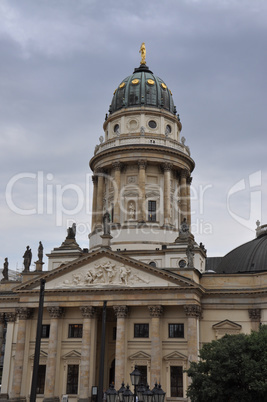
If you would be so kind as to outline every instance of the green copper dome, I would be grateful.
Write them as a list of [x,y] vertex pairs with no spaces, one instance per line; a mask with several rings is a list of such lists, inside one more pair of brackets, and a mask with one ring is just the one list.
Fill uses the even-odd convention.
[[115,91],[113,97],[109,110],[110,115],[111,114],[123,108],[147,106],[151,107],[162,108],[176,115],[176,108],[174,104],[171,92],[167,86],[161,78],[155,76],[146,65],[140,65],[140,67],[135,69],[132,75],[129,76],[123,80]]

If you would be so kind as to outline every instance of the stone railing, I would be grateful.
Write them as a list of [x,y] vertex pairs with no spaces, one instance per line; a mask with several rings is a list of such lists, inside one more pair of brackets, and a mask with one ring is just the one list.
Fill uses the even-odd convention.
[[121,146],[125,146],[135,144],[154,145],[166,147],[174,149],[179,151],[189,156],[190,156],[190,152],[189,147],[182,144],[172,139],[168,138],[156,138],[153,136],[139,136],[137,137],[129,137],[125,138],[125,137],[121,138],[119,137],[109,140],[98,145],[96,145],[94,154],[96,155],[99,153],[111,148]]

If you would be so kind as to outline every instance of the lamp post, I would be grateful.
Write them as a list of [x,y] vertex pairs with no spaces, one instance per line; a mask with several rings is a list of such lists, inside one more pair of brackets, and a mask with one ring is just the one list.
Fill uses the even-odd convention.
[[143,401],[146,402],[152,402],[153,398],[153,392],[149,389],[149,385],[147,383],[146,389],[143,394]]
[[118,394],[119,402],[123,402],[124,400],[124,393],[126,390],[125,385],[124,387],[124,383],[123,381],[120,390],[119,388]]
[[115,389],[114,390],[114,386],[115,385],[111,384],[109,389],[106,391],[107,401],[110,402],[116,402],[117,393]]
[[133,402],[133,399],[134,395],[129,388],[129,385],[127,385],[126,389],[123,394],[123,398],[124,402]]
[[143,402],[143,395],[146,390],[146,388],[143,383],[139,383],[141,384],[137,387],[137,392],[138,402]]
[[130,376],[132,384],[134,387],[134,402],[138,402],[136,400],[137,393],[136,395],[136,388],[139,383],[141,376],[141,374],[136,365],[135,368],[131,374],[130,372]]

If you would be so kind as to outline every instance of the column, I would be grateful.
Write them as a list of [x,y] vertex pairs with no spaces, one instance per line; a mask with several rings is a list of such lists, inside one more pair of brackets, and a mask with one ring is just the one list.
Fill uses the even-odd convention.
[[193,361],[197,362],[198,360],[199,346],[199,319],[201,315],[201,306],[197,305],[185,305],[184,307],[185,313],[187,317],[187,334],[188,356],[188,360],[189,362]]
[[80,309],[82,313],[83,319],[83,332],[81,352],[80,373],[79,400],[77,401],[82,402],[88,402],[91,394],[89,387],[90,377],[90,365],[91,343],[92,319],[96,316],[96,311],[95,307],[91,306],[81,306]]
[[59,401],[58,396],[55,396],[55,388],[56,366],[57,347],[58,331],[58,320],[63,314],[63,308],[59,307],[47,307],[47,309],[51,318],[50,325],[50,332],[48,348],[48,352],[46,370],[45,386],[44,401],[47,402]]
[[162,358],[161,348],[160,325],[160,318],[163,312],[163,307],[159,305],[155,306],[148,306],[149,311],[151,316],[151,326],[150,330],[151,346],[151,378],[150,383],[152,388],[156,382],[159,383],[162,379],[160,378]]
[[192,182],[192,177],[188,176],[187,179],[187,222],[189,226],[190,229],[191,227],[191,199],[190,186]]
[[102,227],[103,211],[103,204],[104,192],[103,194],[104,188],[104,173],[103,169],[97,169],[97,170],[96,174],[98,178],[97,193],[97,207],[96,224],[100,226],[101,225]]
[[181,173],[180,193],[181,198],[180,205],[180,214],[181,222],[185,221],[184,220],[184,218],[188,219],[187,214],[187,182],[188,172],[185,168]]
[[120,195],[121,189],[121,170],[122,164],[118,161],[117,161],[112,164],[113,169],[115,170],[115,174],[114,178],[115,182],[113,185],[114,189],[114,223],[119,224],[120,222],[120,211],[121,193]]
[[145,172],[147,164],[148,163],[144,160],[139,160],[138,163],[139,174],[138,179],[139,191],[138,210],[138,221],[141,223],[146,221],[146,217],[145,198],[145,187],[146,177]]
[[114,306],[113,308],[117,318],[116,346],[115,355],[115,389],[119,389],[121,387],[121,383],[125,380],[125,337],[126,319],[128,311],[128,306]]
[[22,377],[24,358],[25,343],[26,329],[26,323],[31,314],[31,309],[21,307],[16,309],[17,316],[19,319],[17,336],[16,345],[15,357],[14,362],[14,367],[12,383],[11,395],[11,399],[19,401],[26,401],[26,396],[22,396],[21,393]]
[[0,315],[0,358],[2,358],[2,354],[3,342],[4,326],[5,321],[4,318],[4,313],[1,312]]
[[165,225],[169,225],[171,223],[170,220],[170,201],[171,181],[171,172],[173,165],[169,163],[164,163],[163,167],[164,175],[164,223]]
[[92,213],[91,230],[93,231],[95,227],[96,222],[97,204],[97,189],[98,177],[96,176],[92,176],[93,186],[93,196]]
[[260,322],[261,318],[261,309],[250,309],[248,310],[249,314],[249,317],[251,321],[251,327],[252,331],[259,331]]
[[10,368],[12,357],[12,348],[14,329],[14,324],[16,320],[16,316],[15,312],[7,312],[9,313],[5,313],[5,318],[7,322],[7,326],[6,339],[4,356],[3,367],[2,382],[1,391],[1,395],[7,395],[8,390],[9,386],[9,382],[11,378],[10,374]]

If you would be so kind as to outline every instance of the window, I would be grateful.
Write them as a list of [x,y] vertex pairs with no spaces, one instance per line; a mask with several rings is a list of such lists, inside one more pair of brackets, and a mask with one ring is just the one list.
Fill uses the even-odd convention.
[[169,324],[169,338],[184,338],[184,324]]
[[150,221],[155,222],[156,220],[156,201],[148,201],[148,221]]
[[154,129],[158,126],[157,125],[156,121],[152,120],[151,119],[148,123],[149,127],[153,129]]
[[134,324],[134,338],[148,338],[149,336],[149,324]]
[[41,338],[49,338],[50,330],[50,325],[44,324],[42,325],[41,334]]
[[147,366],[140,366],[138,365],[137,367],[141,374],[141,375],[140,379],[139,384],[143,384],[146,385],[147,383]]
[[170,367],[171,385],[171,397],[183,397],[183,368],[180,366],[172,366]]
[[37,384],[37,391],[36,389],[37,394],[44,394],[45,380],[46,369],[46,365],[39,365],[38,367]]
[[69,327],[68,337],[71,338],[82,338],[82,334],[83,326],[82,324],[70,324]]
[[68,365],[67,378],[67,385],[66,394],[77,394],[78,392],[78,383],[79,369],[79,365]]

